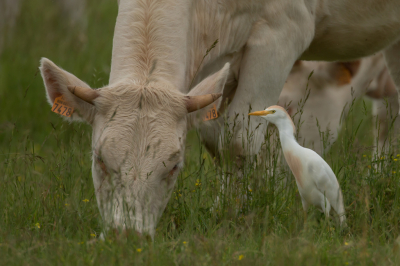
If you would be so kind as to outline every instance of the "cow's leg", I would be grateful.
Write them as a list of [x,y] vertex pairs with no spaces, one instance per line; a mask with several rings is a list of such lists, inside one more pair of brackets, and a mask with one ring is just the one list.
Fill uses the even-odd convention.
[[397,116],[399,112],[399,106],[397,94],[394,96],[392,96],[385,99],[373,99],[373,115],[375,116],[374,121],[375,122],[377,118],[377,123],[374,127],[374,136],[376,139],[376,149],[374,149],[374,154],[377,150],[377,156],[381,158],[381,154],[386,154],[391,152],[390,147],[396,147],[392,145],[397,138],[399,131],[399,120]]
[[398,94],[399,100],[400,103],[400,41],[399,39],[396,43],[384,51],[385,58],[389,72],[396,86]]
[[[254,29],[246,47],[241,64],[237,91],[228,110],[228,119],[231,130],[234,124],[234,137],[231,141],[231,151],[236,158],[241,155],[257,154],[259,151],[264,138],[266,127],[266,121],[259,118],[248,118],[248,114],[250,110],[255,111],[262,110],[269,106],[277,104],[279,97],[285,81],[294,63],[306,48],[307,48],[313,37],[314,29],[314,25],[311,21],[307,23],[305,18],[302,23],[295,24],[287,22],[284,26],[272,29],[269,23],[258,26]],[[226,137],[223,133],[222,131],[222,138]]]

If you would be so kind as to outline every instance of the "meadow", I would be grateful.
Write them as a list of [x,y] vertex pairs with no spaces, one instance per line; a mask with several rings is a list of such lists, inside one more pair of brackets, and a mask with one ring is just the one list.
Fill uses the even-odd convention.
[[[5,41],[0,56],[0,265],[258,265],[400,265],[400,229],[398,220],[400,216],[400,156],[396,139],[388,140],[392,143],[386,153],[375,157],[372,132],[377,125],[371,114],[371,105],[368,101],[360,100],[354,102],[338,139],[324,156],[336,174],[344,195],[348,228],[341,230],[334,219],[329,221],[314,207],[305,215],[291,171],[280,161],[277,142],[265,142],[263,161],[247,157],[241,169],[243,175],[240,179],[228,153],[220,164],[206,152],[196,131],[191,131],[187,138],[185,165],[179,176],[174,192],[158,225],[154,241],[133,233],[124,236],[108,235],[104,241],[98,240],[103,228],[96,202],[91,175],[91,127],[82,123],[69,124],[51,111],[46,99],[44,86],[38,70],[40,57],[47,57],[96,88],[108,83],[113,33],[117,11],[116,1],[100,0],[87,0],[85,27],[70,24],[57,4],[50,0],[21,0],[21,10],[14,27],[4,30]],[[232,182],[226,183],[226,175]]]

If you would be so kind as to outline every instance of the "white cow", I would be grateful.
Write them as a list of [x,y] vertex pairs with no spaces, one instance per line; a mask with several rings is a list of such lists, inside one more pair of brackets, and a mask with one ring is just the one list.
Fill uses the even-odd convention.
[[[298,141],[307,147],[311,148],[318,153],[321,154],[329,149],[331,145],[337,138],[343,120],[342,113],[346,115],[352,100],[365,94],[370,81],[369,79],[358,85],[353,88],[352,81],[355,75],[359,76],[360,61],[356,61],[347,63],[336,63],[312,61],[297,61],[292,70],[284,86],[280,96],[278,104],[287,108],[288,112],[294,119],[298,132]],[[313,74],[309,78],[311,71]]]
[[[279,105],[286,107],[290,115],[294,115],[296,126],[300,123],[298,137],[299,142],[321,154],[327,151],[336,140],[343,121],[346,116],[353,101],[366,95],[373,99],[373,113],[378,119],[379,125],[374,125],[374,135],[378,140],[376,144],[380,153],[383,147],[388,148],[389,126],[398,112],[397,93],[393,81],[390,77],[382,53],[359,61],[340,63],[305,61],[297,61],[292,70],[284,86],[279,99]],[[303,105],[307,93],[308,97]],[[308,78],[313,70],[312,77]],[[301,107],[303,112],[300,117]]]
[[[225,116],[230,124],[236,114],[247,116],[250,104],[255,111],[276,104],[285,81],[296,59],[321,60],[347,60],[365,56],[386,48],[385,54],[396,84],[400,84],[400,41],[400,0],[358,0],[307,0],[303,1],[281,0],[223,0],[219,1],[191,0],[119,0],[119,10],[115,31],[109,85],[94,91],[85,83],[46,59],[42,59],[41,70],[50,104],[57,97],[63,95],[66,102],[76,110],[72,119],[82,119],[93,126],[93,177],[98,204],[107,227],[131,228],[154,235],[156,225],[169,199],[178,173],[183,164],[184,144],[188,126],[197,124],[209,107],[188,114],[214,101],[220,112],[225,111],[226,115],[205,123],[200,127],[209,147],[217,148]],[[242,133],[247,130],[244,124],[237,124],[237,131],[233,143],[233,152],[238,155],[245,154],[246,142],[242,148]],[[257,153],[264,138],[264,131],[261,127],[255,134],[252,153]],[[253,131],[261,120],[251,119],[248,130]],[[218,45],[203,59],[205,51],[218,39]],[[232,99],[228,109],[222,103],[227,99]],[[216,100],[219,93],[223,93],[223,97]],[[215,94],[203,97],[198,95]]]

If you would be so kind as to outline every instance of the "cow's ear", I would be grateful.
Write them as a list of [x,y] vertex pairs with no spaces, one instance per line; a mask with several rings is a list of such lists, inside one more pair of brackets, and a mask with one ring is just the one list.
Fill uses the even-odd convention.
[[67,86],[78,86],[83,87],[90,88],[86,83],[77,78],[77,77],[55,65],[53,62],[46,58],[42,58],[40,68],[41,73],[45,86],[48,101],[52,107],[55,99],[61,96],[64,96],[64,102],[70,107],[74,108],[71,118],[63,116],[70,121],[85,121],[91,124],[93,120],[96,110],[95,106],[84,101],[73,94],[68,90]]
[[[224,87],[228,77],[230,65],[229,63],[226,63],[222,69],[206,78],[193,88],[186,96],[196,96],[208,94],[223,94]],[[220,109],[223,97],[219,97],[215,101],[203,108],[199,110],[192,112],[188,114],[191,123],[190,127],[205,119],[208,112],[214,110],[214,112],[218,112]]]
[[335,77],[339,86],[345,85],[350,83],[352,79],[358,72],[360,65],[360,60],[355,60],[357,61],[346,62],[342,62],[336,63],[335,73]]

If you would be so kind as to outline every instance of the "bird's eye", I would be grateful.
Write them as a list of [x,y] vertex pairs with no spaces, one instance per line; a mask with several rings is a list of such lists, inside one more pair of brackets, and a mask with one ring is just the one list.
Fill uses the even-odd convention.
[[272,112],[272,114],[276,113],[276,110],[272,110],[271,114]]

